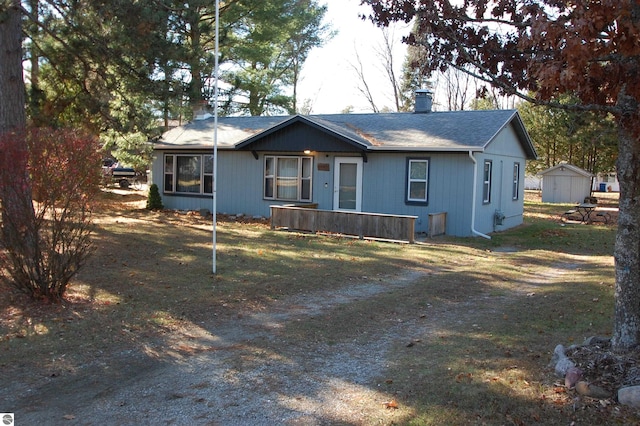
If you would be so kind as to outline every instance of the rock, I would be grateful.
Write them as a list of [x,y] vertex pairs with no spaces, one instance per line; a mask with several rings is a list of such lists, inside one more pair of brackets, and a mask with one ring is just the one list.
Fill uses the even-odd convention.
[[207,217],[210,215],[210,210],[205,208],[203,208],[199,210],[199,212],[201,216],[206,218]]
[[567,371],[571,368],[575,368],[575,364],[565,355],[565,350],[563,345],[558,344],[554,350],[554,353],[552,357],[551,364],[554,368],[556,374],[560,377],[566,377]]
[[551,360],[550,365],[551,366],[555,366],[560,359],[565,358],[566,358],[563,345],[559,344],[555,347]]
[[560,377],[565,377],[569,369],[574,368],[575,368],[575,363],[566,357],[561,359],[557,362],[555,366],[555,370],[556,374]]
[[605,389],[601,387],[594,385],[588,383],[584,381],[578,381],[575,386],[577,393],[581,395],[597,399],[606,399],[610,397],[611,393]]
[[582,376],[582,370],[577,367],[573,366],[575,367],[570,367],[567,371],[565,377],[565,387],[570,388],[568,389],[573,388],[580,379]]
[[620,404],[631,406],[636,408],[640,408],[640,386],[629,386],[618,389],[618,400]]
[[610,339],[605,337],[593,336],[591,336],[586,339],[583,344],[585,346],[595,346],[593,345],[602,346],[607,345],[610,343]]
[[625,386],[625,387],[618,389],[618,402],[624,405],[628,405],[632,407],[640,408],[640,386]]

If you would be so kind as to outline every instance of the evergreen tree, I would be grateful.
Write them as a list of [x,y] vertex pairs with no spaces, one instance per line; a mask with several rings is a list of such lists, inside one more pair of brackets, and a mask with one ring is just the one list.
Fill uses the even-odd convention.
[[150,210],[160,210],[164,208],[159,191],[157,184],[150,184],[148,196],[146,204],[146,208]]
[[[610,115],[586,111],[573,111],[534,105],[528,102],[523,102],[517,107],[526,126],[538,153],[540,160],[527,163],[527,172],[533,174],[563,162],[572,164],[596,174],[600,172],[614,172],[617,155],[617,136],[614,121]],[[562,103],[577,102],[573,97],[563,96],[557,101]]]
[[[320,6],[314,0],[266,0],[259,2],[238,3],[229,8],[229,14],[225,17],[231,21],[225,50],[230,67],[221,77],[230,88],[225,93],[227,99],[223,106],[226,114],[241,113],[252,115],[265,115],[281,113],[294,113],[296,109],[296,90],[302,66],[312,48],[319,46],[332,35],[328,28],[322,25],[322,20],[326,12],[326,6]],[[293,95],[286,94],[289,88],[293,88]]]

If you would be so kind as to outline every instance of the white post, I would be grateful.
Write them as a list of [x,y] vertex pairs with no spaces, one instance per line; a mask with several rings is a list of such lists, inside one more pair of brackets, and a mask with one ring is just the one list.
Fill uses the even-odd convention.
[[215,47],[214,51],[215,55],[214,78],[214,128],[213,171],[213,186],[212,190],[213,200],[212,212],[213,222],[212,245],[213,245],[212,262],[212,272],[215,276],[217,268],[216,262],[217,236],[216,228],[217,218],[217,182],[218,160],[217,146],[218,140],[218,106],[219,52],[219,0],[216,0],[215,5]]

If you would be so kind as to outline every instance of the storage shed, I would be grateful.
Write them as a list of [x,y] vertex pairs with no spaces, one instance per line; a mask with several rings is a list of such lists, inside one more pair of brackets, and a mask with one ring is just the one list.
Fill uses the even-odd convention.
[[593,175],[589,172],[571,164],[561,163],[546,170],[539,173],[542,178],[542,202],[555,203],[579,203],[583,202],[585,197],[591,196],[591,182]]

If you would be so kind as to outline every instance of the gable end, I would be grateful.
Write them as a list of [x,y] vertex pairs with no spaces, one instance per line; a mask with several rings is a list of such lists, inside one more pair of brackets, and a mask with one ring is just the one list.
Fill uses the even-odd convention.
[[366,146],[323,127],[301,117],[297,116],[287,121],[255,135],[236,145],[237,150],[292,152],[300,152],[305,150],[329,152],[362,152],[367,150]]

